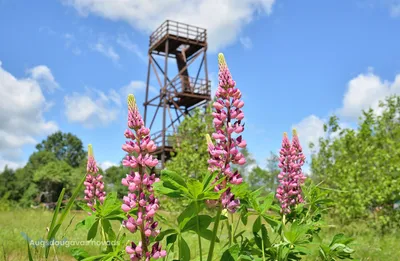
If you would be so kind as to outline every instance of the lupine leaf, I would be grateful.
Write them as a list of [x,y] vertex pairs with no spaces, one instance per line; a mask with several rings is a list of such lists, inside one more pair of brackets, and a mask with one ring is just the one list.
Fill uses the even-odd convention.
[[197,225],[197,220],[198,218],[199,226],[202,228],[207,228],[210,224],[212,220],[212,217],[207,215],[198,215],[194,216],[184,225],[184,226],[181,231],[182,232],[183,232],[190,230],[194,230],[195,232]]
[[189,261],[190,259],[190,249],[187,243],[182,236],[180,236],[179,243],[179,249],[180,261]]
[[99,220],[96,220],[93,224],[89,230],[88,234],[87,235],[87,240],[89,240],[94,239],[96,235],[98,230]]

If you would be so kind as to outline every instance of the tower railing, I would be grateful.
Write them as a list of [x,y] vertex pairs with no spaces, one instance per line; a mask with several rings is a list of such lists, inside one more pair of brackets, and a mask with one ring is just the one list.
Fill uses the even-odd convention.
[[[178,141],[176,135],[173,131],[166,131],[165,134],[166,138],[165,142],[165,146],[169,147],[173,147],[177,145]],[[151,138],[154,142],[157,148],[162,146],[162,142],[163,132],[162,130],[151,134]]]
[[168,35],[172,35],[186,39],[193,40],[197,42],[206,42],[207,38],[207,34],[206,29],[174,21],[167,20],[151,34],[149,46],[152,46],[161,40],[164,36]]
[[180,76],[175,79],[172,83],[168,89],[168,90],[174,92],[175,90],[178,94],[181,93],[188,93],[206,96],[209,96],[211,93],[211,81],[208,81],[208,84],[205,79],[201,79],[193,77],[185,76]]

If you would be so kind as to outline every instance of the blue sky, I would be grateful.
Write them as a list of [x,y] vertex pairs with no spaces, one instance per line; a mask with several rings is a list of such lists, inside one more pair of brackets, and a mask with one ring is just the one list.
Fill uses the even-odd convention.
[[[400,92],[400,1],[394,0],[339,0],[319,1],[257,0],[217,1],[213,0],[113,1],[78,0],[44,1],[0,0],[0,94],[2,101],[0,108],[0,167],[7,165],[16,167],[24,164],[38,142],[54,131],[72,132],[82,139],[85,145],[93,143],[97,160],[105,167],[118,162],[123,155],[121,145],[124,141],[123,132],[126,126],[125,95],[133,91],[140,105],[144,99],[149,35],[167,18],[207,28],[209,37],[208,65],[211,79],[216,81],[218,52],[224,53],[233,76],[243,94],[246,128],[244,135],[248,142],[248,148],[261,166],[270,152],[279,150],[282,133],[297,127],[303,146],[323,135],[322,124],[333,112],[340,117],[344,126],[353,127],[363,108],[376,107],[378,101],[388,95]],[[158,86],[153,78],[152,85]]]

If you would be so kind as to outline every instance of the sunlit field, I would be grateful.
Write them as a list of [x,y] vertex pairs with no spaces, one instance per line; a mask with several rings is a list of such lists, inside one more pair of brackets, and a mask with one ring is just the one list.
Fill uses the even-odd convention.
[[[21,235],[21,231],[25,233],[33,240],[38,240],[46,234],[45,228],[48,227],[52,217],[52,213],[48,211],[36,210],[16,210],[12,211],[0,212],[0,227],[1,247],[0,252],[2,261],[14,261],[27,260],[27,240]],[[347,226],[332,226],[325,231],[326,236],[330,237],[338,232],[344,232],[349,235],[353,236],[358,239],[352,245],[356,252],[354,257],[362,261],[372,260],[376,261],[395,260],[400,256],[400,251],[398,244],[400,237],[398,233],[389,234],[381,237],[377,235],[369,228],[367,223],[357,223]],[[77,221],[82,219],[87,215],[81,211],[73,211],[68,217],[68,221],[62,228],[62,233],[68,241],[86,241],[86,230],[74,230]],[[71,257],[72,246],[67,248],[61,245],[57,251],[58,260],[68,261],[77,260]],[[196,236],[194,234],[186,240],[190,243],[190,249],[197,249],[195,241]],[[95,246],[85,246],[84,248],[90,253],[94,254],[99,251],[99,247]],[[309,257],[305,260],[316,260],[312,257]],[[166,225],[161,225],[162,229],[167,229]],[[115,230],[119,229],[118,224],[115,224]],[[49,260],[57,260],[54,256]],[[204,245],[204,249],[207,249],[207,245]],[[194,257],[193,260],[200,260]],[[71,224],[69,222],[72,218]]]

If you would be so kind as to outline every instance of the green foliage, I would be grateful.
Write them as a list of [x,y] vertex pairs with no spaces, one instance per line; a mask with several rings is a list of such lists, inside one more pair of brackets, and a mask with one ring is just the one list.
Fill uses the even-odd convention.
[[[178,174],[172,171],[164,170],[161,173],[161,181],[154,184],[154,190],[159,193],[175,199],[185,199],[189,203],[177,218],[175,224],[167,223],[174,228],[160,233],[156,240],[161,240],[168,235],[170,240],[168,247],[170,248],[179,247],[179,260],[190,260],[190,250],[183,236],[188,233],[196,233],[198,237],[199,249],[201,249],[201,238],[212,241],[213,239],[219,243],[219,240],[214,233],[208,228],[214,219],[211,216],[201,213],[205,206],[205,201],[211,199],[218,199],[224,190],[218,192],[214,192],[214,186],[211,181],[215,179],[215,175],[207,173],[202,182],[194,179],[185,180]],[[202,256],[202,251],[200,250],[200,256]],[[176,237],[178,240],[176,243]]]
[[[123,260],[125,240],[126,235],[124,234],[120,235],[120,233],[116,234],[112,226],[112,222],[116,221],[119,223],[127,217],[121,209],[121,202],[117,197],[117,193],[111,193],[106,196],[104,203],[100,204],[98,200],[96,203],[96,210],[95,212],[84,203],[80,201],[78,204],[81,208],[91,214],[80,222],[76,224],[75,230],[83,228],[87,230],[87,240],[94,240],[98,234],[101,236],[101,241],[106,243],[107,247],[103,249],[102,254],[91,257],[85,254],[84,250],[79,248],[74,250],[76,259],[88,261],[91,260]],[[111,244],[111,242],[118,242],[118,244]]]
[[279,156],[271,152],[270,151],[270,155],[267,159],[267,163],[266,170],[257,165],[256,167],[252,168],[246,176],[246,180],[252,190],[256,190],[261,188],[263,193],[265,194],[276,190],[278,182],[277,177],[280,172],[280,170],[278,167],[279,160]]
[[70,133],[63,133],[59,131],[49,136],[39,144],[35,147],[39,151],[45,151],[53,153],[58,160],[67,162],[71,167],[78,167],[83,163],[86,158],[86,154],[83,148],[82,141],[76,136]]
[[122,198],[126,193],[126,187],[121,184],[121,179],[126,177],[127,172],[129,171],[121,165],[119,166],[113,166],[109,168],[105,171],[104,178],[105,186],[106,186],[105,190],[109,192],[116,192],[118,197],[118,198]]
[[177,146],[176,150],[176,154],[166,165],[166,169],[174,171],[185,177],[189,177],[197,179],[201,179],[208,171],[208,165],[207,161],[209,157],[205,135],[213,133],[212,120],[212,116],[210,112],[210,108],[209,107],[205,113],[199,109],[194,110],[191,117],[186,117],[179,126],[175,137]]
[[341,217],[341,222],[348,222],[359,219],[367,219],[383,232],[400,224],[400,216],[394,206],[395,202],[400,201],[400,148],[398,144],[400,144],[400,97],[393,96],[380,103],[379,110],[375,111],[371,109],[363,112],[357,130],[340,128],[338,118],[333,116],[324,128],[326,132],[326,137],[320,139],[319,144],[320,149],[312,158],[311,168],[314,180],[323,181],[324,186],[330,189],[329,197],[335,201],[334,213]]
[[[31,251],[30,242],[28,236],[24,234],[26,238],[27,242],[28,250],[28,257],[30,261],[37,260],[48,260],[50,253],[50,249],[53,243],[56,239],[56,237],[61,227],[69,213],[73,205],[75,200],[80,192],[85,179],[85,174],[75,188],[70,198],[67,202],[64,208],[62,210],[62,203],[64,199],[65,191],[64,187],[59,195],[53,215],[50,225],[47,229],[47,233],[45,237],[44,252],[38,251],[35,252],[35,258]],[[55,252],[56,252],[55,248],[53,247]]]
[[321,245],[320,248],[320,256],[323,260],[327,260],[332,261],[337,260],[337,258],[342,259],[351,258],[351,254],[355,251],[347,246],[351,241],[352,243],[353,239],[347,238],[342,234],[337,234],[332,240],[330,244],[328,245]]
[[247,177],[249,176],[249,167],[254,166],[252,165],[256,164],[256,161],[251,154],[247,148],[248,147],[241,149],[240,148],[240,153],[242,153],[246,159],[246,163],[243,165],[238,165],[234,167],[236,168],[241,175],[241,176],[246,178]]
[[[326,245],[319,236],[319,234],[323,226],[321,217],[326,211],[329,206],[330,201],[325,198],[326,194],[310,182],[304,187],[305,193],[305,204],[298,205],[294,212],[289,215],[280,216],[279,212],[280,208],[275,203],[273,192],[266,197],[261,195],[261,190],[250,192],[246,192],[247,196],[240,209],[241,219],[244,225],[248,225],[248,216],[255,216],[255,220],[252,225],[253,238],[244,238],[240,232],[241,241],[236,241],[237,259],[232,260],[262,260],[300,260],[307,256],[319,256],[314,260],[332,260],[336,257],[343,259],[352,259],[351,254],[355,251],[348,246],[352,240],[341,234],[336,235],[333,239],[330,244]],[[227,249],[224,255],[231,251],[231,249]]]
[[48,151],[40,151],[38,152],[34,152],[29,158],[27,164],[23,168],[16,170],[15,177],[17,186],[16,184],[15,191],[19,196],[12,198],[16,201],[19,201],[20,205],[25,206],[30,206],[40,193],[37,184],[33,182],[34,173],[38,170],[51,162],[58,161],[54,154]]
[[15,171],[11,169],[6,166],[3,172],[1,173],[0,178],[0,197],[6,199],[11,199],[15,197],[17,197],[18,196],[13,194],[16,193],[16,188],[17,184],[15,178]]
[[[54,161],[45,165],[34,172],[33,181],[37,186],[38,191],[39,191],[44,199],[44,202],[55,202],[62,189],[65,188],[68,195],[72,190],[72,188],[75,188],[80,177],[84,171],[77,169],[72,168],[69,164],[64,161]],[[41,198],[40,201],[43,201]]]
[[[207,214],[204,202],[211,199],[218,199],[223,191],[214,192],[214,175],[208,174],[202,182],[191,179],[185,180],[177,173],[170,171],[161,171],[161,182],[155,184],[155,191],[175,199],[186,199],[189,203],[183,211],[179,214],[175,223],[165,223],[173,228],[162,231],[156,240],[161,240],[167,237],[169,249],[174,249],[179,255],[179,260],[188,260],[191,255],[191,249],[187,247],[185,236],[187,232],[197,233],[200,250],[202,240],[210,240],[210,250],[208,260],[212,260],[212,251],[217,243],[222,242],[216,232],[207,228],[214,222],[214,229],[219,222],[225,222],[227,229],[227,241],[222,247],[221,261],[230,260],[299,260],[307,256],[315,256],[317,260],[351,259],[354,250],[348,245],[353,241],[342,234],[338,234],[327,244],[319,235],[325,224],[322,220],[322,215],[326,213],[332,202],[326,198],[327,192],[316,186],[309,180],[304,188],[304,197],[306,203],[298,205],[294,212],[289,215],[282,216],[273,192],[265,196],[262,188],[253,191],[245,184],[232,186],[231,189],[235,196],[241,199],[241,206],[238,213],[240,217],[235,225],[233,221],[233,215],[217,209],[217,214],[213,217]],[[246,236],[246,230],[238,231],[239,222],[251,229],[251,237]]]
[[51,135],[36,146],[38,150],[29,157],[27,164],[23,167],[14,171],[6,167],[0,177],[0,197],[4,198],[7,193],[7,200],[11,202],[17,202],[22,206],[27,207],[42,202],[56,202],[62,188],[66,188],[66,194],[68,197],[79,181],[81,173],[85,173],[84,166],[84,162],[86,155],[83,149],[81,140],[71,133],[64,133],[58,132]]

